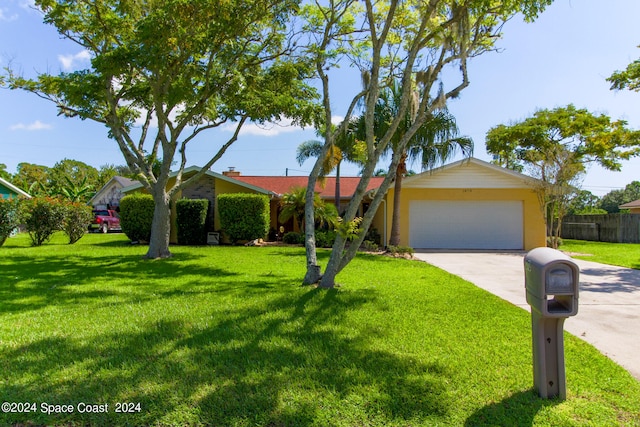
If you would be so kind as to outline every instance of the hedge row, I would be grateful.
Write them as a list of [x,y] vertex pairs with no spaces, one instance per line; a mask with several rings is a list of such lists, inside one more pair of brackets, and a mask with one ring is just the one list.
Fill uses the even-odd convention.
[[233,243],[240,241],[248,241],[266,237],[269,230],[269,198],[264,195],[238,193],[240,194],[222,194],[218,196],[218,212],[222,229]]
[[17,228],[19,224],[23,224],[30,237],[33,246],[39,246],[48,241],[55,231],[64,231],[68,237],[70,245],[76,242],[85,234],[88,225],[92,218],[92,209],[88,206],[59,199],[46,197],[37,197],[28,199],[0,199],[0,246],[4,243],[7,237]]

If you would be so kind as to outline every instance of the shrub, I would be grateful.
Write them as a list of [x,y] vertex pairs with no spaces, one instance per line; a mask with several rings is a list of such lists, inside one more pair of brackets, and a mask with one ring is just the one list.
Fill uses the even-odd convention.
[[62,201],[48,197],[36,197],[38,198],[23,199],[19,205],[19,212],[20,222],[24,224],[29,235],[33,246],[40,246],[51,238],[54,232],[62,230],[65,216],[66,209]]
[[379,249],[379,245],[376,243],[370,240],[364,240],[359,249],[366,252],[377,252]]
[[548,247],[556,249],[563,245],[563,239],[559,237],[555,237],[547,236],[546,240],[547,246]]
[[[331,230],[326,231],[315,231],[316,246],[323,248],[331,248],[335,241],[336,236],[336,232]],[[304,234],[302,237],[302,243],[304,243]]]
[[69,244],[73,244],[83,237],[87,230],[89,224],[92,220],[93,216],[91,207],[81,203],[70,203],[64,203],[64,211],[63,230],[69,239]]
[[180,245],[201,245],[206,244],[207,239],[206,230],[206,224],[209,201],[205,199],[181,199],[176,202],[177,240]]
[[408,255],[408,256],[412,257],[414,253],[414,249],[408,246],[397,246],[389,245],[387,249],[387,252],[395,256],[397,255],[400,256]]
[[382,239],[380,234],[376,228],[375,227],[371,227],[366,233],[364,241],[369,241],[377,245],[379,245],[380,244]]
[[218,196],[218,210],[221,227],[232,242],[245,241],[263,238],[267,235],[269,228],[269,198],[264,195],[240,193],[241,194],[222,194]]
[[284,234],[283,238],[283,242],[289,244],[303,244],[304,242],[304,236],[302,233],[294,232],[288,232]]
[[135,193],[124,197],[120,200],[120,217],[122,232],[132,241],[150,241],[152,223],[153,219],[155,205],[152,195],[140,193]]
[[0,246],[2,246],[6,240],[17,227],[19,223],[17,214],[18,210],[18,199],[15,198],[7,199],[0,197]]

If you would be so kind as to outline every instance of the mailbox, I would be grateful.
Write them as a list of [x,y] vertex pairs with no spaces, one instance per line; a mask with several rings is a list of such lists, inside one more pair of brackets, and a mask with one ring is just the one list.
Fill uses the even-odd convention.
[[532,342],[534,385],[541,397],[546,398],[556,397],[566,399],[566,384],[563,336],[563,324],[566,318],[577,315],[578,306],[579,267],[568,256],[559,251],[550,248],[542,247],[531,250],[524,258],[526,299],[531,308]]
[[529,305],[544,317],[565,317],[576,316],[578,309],[579,277],[579,268],[568,256],[559,251],[550,248],[542,247],[531,250],[525,257],[525,276],[526,298]]

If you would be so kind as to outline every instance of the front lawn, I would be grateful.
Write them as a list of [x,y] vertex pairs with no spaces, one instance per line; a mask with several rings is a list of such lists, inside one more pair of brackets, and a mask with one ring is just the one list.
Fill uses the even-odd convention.
[[[361,255],[338,277],[342,287],[329,291],[300,286],[305,261],[303,248],[279,247],[173,247],[173,259],[150,261],[141,259],[147,248],[129,245],[123,235],[86,235],[77,245],[65,245],[62,238],[40,248],[30,248],[24,235],[9,239],[0,250],[0,388],[3,402],[28,403],[29,413],[0,413],[0,425],[307,426],[417,426],[449,425],[554,426],[560,425],[637,426],[640,415],[640,383],[585,342],[567,334],[565,343],[568,399],[564,402],[539,399],[532,389],[530,314],[456,277],[421,262]],[[45,415],[43,409],[74,412]],[[329,252],[320,252],[321,262],[326,263]],[[79,413],[89,408],[103,413]]]
[[619,243],[597,242],[565,239],[559,249],[565,252],[570,253],[572,257],[585,260],[635,269],[640,269],[640,244],[626,243]]

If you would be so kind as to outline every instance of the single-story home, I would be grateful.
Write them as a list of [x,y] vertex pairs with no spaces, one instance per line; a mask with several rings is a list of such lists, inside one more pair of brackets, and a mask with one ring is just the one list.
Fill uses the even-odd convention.
[[[543,216],[535,189],[539,181],[519,173],[471,157],[436,169],[403,179],[400,214],[401,233],[400,244],[415,248],[440,249],[474,249],[529,250],[546,244],[545,228]],[[221,173],[207,171],[197,183],[182,191],[178,197],[210,199],[215,230],[220,228],[215,206],[217,194],[245,192],[268,195],[271,200],[271,225],[275,230],[279,228],[278,216],[282,195],[297,187],[306,187],[307,177],[245,176],[235,169]],[[391,226],[394,190],[390,188],[377,212],[372,225],[379,233],[383,244],[387,244]],[[342,206],[347,204],[359,181],[360,177],[340,177],[340,197]],[[325,201],[333,203],[335,199],[335,177],[328,177],[322,186],[318,184],[315,189]],[[373,193],[382,183],[383,178],[372,178],[368,190]],[[138,183],[122,189],[123,193],[140,190],[142,185]],[[184,175],[188,176],[198,171],[199,167],[191,167],[184,170]],[[360,207],[361,214],[368,208],[370,199],[365,199]],[[172,242],[176,233],[172,231]]]
[[6,199],[18,197],[22,197],[31,198],[29,194],[17,187],[11,183],[1,178],[0,179],[0,197]]
[[619,209],[629,209],[629,213],[636,214],[640,214],[640,199],[633,201],[619,206]]
[[134,185],[137,181],[127,178],[119,176],[114,176],[91,198],[88,204],[94,207],[94,208],[100,206],[110,209],[118,210],[121,198],[123,197],[122,189],[129,186]]

